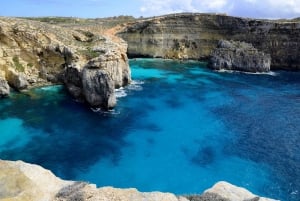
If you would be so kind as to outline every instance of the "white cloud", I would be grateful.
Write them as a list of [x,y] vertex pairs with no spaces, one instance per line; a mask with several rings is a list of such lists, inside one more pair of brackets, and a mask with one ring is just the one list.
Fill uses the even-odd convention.
[[192,6],[193,0],[178,1],[170,0],[143,0],[143,6],[140,8],[141,12],[142,12],[148,15],[158,15],[176,12],[196,12],[197,10]]
[[285,18],[300,17],[300,0],[234,0],[181,0],[141,0],[142,4],[140,8],[141,13],[147,16],[164,14],[178,12],[217,12],[228,13],[229,15],[249,17],[264,18]]

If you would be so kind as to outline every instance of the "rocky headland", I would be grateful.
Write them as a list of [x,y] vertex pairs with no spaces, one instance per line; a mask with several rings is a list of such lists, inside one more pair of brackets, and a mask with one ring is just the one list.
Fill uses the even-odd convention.
[[269,54],[265,54],[262,52],[260,52],[250,44],[243,42],[232,41],[220,40],[217,47],[212,53],[207,67],[217,70],[221,70],[223,69],[227,70],[231,70],[251,72],[266,72],[270,71],[271,58]]
[[271,69],[300,70],[300,24],[299,20],[267,20],[235,17],[219,14],[181,13],[183,14],[174,14],[150,18],[127,24],[118,34],[121,37],[128,43],[128,55],[132,57],[138,56],[141,57],[154,57],[177,59],[185,59],[208,60],[210,59],[220,40],[236,41],[244,42],[250,44],[261,53],[265,55],[267,60],[269,54],[271,57]]
[[121,189],[110,187],[106,187],[98,188],[94,185],[83,182],[65,181],[57,177],[51,172],[37,165],[28,164],[21,161],[6,161],[0,160],[0,201],[76,201],[97,201],[101,200],[106,201],[139,201],[143,200],[148,201],[226,201],[276,201],[271,199],[260,197],[242,188],[237,187],[226,182],[219,182],[210,189],[206,190],[202,195],[178,196],[170,193],[152,192],[145,193],[133,188],[127,189]]
[[112,39],[99,33],[77,28],[66,28],[36,21],[21,19],[0,17],[0,96],[7,96],[10,91],[8,86],[16,90],[23,90],[32,87],[60,83],[64,83],[68,90],[76,99],[84,101],[93,107],[100,107],[106,109],[113,107],[116,103],[116,99],[114,93],[114,89],[128,84],[131,80],[130,73],[126,51],[128,45],[120,39],[116,43]]

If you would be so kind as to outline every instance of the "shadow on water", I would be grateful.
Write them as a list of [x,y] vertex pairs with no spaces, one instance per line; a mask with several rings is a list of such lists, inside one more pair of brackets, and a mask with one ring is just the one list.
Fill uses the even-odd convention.
[[198,150],[198,151],[195,156],[192,157],[191,162],[202,167],[208,166],[208,165],[212,164],[215,160],[215,153],[214,148],[213,148],[209,146],[204,146],[206,147],[200,147]]
[[[76,170],[87,168],[102,158],[108,158],[113,164],[117,165],[122,154],[120,149],[130,145],[123,140],[131,127],[132,123],[144,115],[147,109],[141,109],[131,110],[124,114],[120,115],[116,119],[113,115],[109,116],[99,113],[94,113],[84,105],[76,102],[69,97],[63,88],[53,93],[46,91],[33,91],[34,99],[32,95],[16,94],[11,98],[12,104],[5,106],[5,114],[0,108],[0,118],[2,119],[14,117],[23,120],[23,124],[24,130],[38,134],[33,136],[27,143],[21,146],[12,148],[5,146],[1,148],[0,153],[1,159],[16,160],[20,160],[41,165],[46,168],[51,170],[56,174],[66,179],[74,179]],[[145,129],[159,129],[154,125],[149,125]]]

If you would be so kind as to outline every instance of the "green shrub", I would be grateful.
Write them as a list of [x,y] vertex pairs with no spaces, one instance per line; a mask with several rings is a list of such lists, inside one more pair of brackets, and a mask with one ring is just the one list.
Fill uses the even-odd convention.
[[12,60],[13,60],[14,64],[15,67],[17,71],[22,72],[26,71],[25,70],[24,66],[20,63],[19,58],[18,56],[14,56]]
[[89,47],[87,49],[83,50],[80,51],[80,53],[84,55],[88,60],[95,58],[99,56],[99,52],[97,52],[93,50]]
[[31,68],[34,66],[32,63],[28,63],[27,66]]

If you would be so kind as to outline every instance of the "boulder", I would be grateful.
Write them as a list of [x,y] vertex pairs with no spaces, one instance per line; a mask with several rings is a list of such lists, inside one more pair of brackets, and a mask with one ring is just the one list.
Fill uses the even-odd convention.
[[217,70],[225,69],[226,70],[233,70],[249,72],[266,72],[270,71],[271,59],[270,55],[259,51],[250,44],[244,42],[232,41],[220,40],[217,47],[213,52],[207,67]]
[[267,198],[257,196],[245,189],[240,187],[235,186],[227,182],[222,181],[217,183],[213,186],[213,187],[207,190],[200,196],[202,201],[275,201],[275,200]]
[[26,76],[25,74],[21,72],[17,72],[11,69],[9,69],[6,76],[6,80],[8,81],[8,84],[17,90],[22,90],[27,88],[29,84],[26,78]]
[[3,97],[5,97],[9,95],[10,91],[9,85],[8,85],[7,81],[3,78],[0,77],[0,98]]
[[6,161],[0,160],[0,201],[49,201],[53,200],[57,192],[64,187],[73,183],[74,182],[64,181],[56,177],[48,170],[46,170],[39,166],[25,163],[21,161]]

